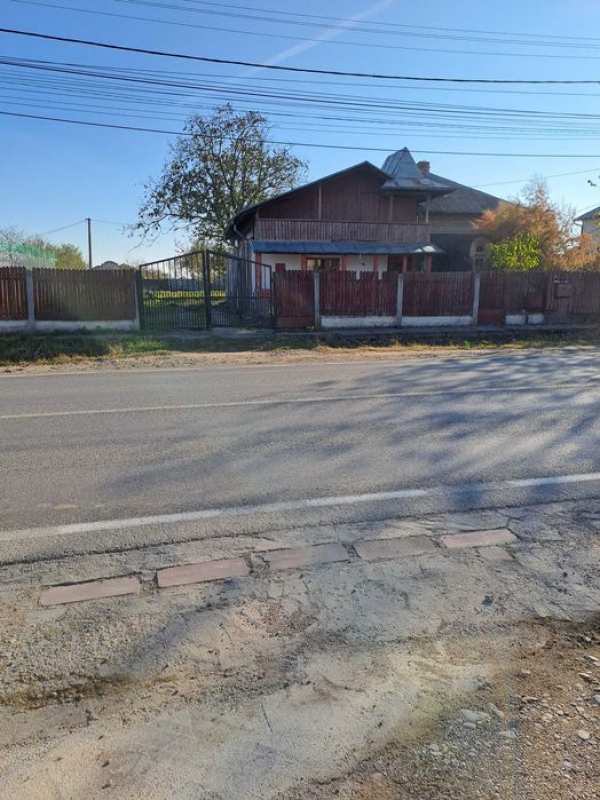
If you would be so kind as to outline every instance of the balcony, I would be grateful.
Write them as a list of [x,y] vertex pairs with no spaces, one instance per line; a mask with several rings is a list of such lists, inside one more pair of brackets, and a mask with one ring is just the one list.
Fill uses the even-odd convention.
[[327,221],[292,219],[266,219],[256,219],[254,227],[254,238],[262,240],[309,241],[322,241],[391,242],[405,244],[421,243],[426,245],[431,239],[431,225],[418,223],[386,223]]

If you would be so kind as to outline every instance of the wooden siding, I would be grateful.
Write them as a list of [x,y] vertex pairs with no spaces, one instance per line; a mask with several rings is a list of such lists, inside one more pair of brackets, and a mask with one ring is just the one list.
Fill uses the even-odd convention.
[[389,193],[381,191],[386,178],[383,174],[369,167],[361,166],[348,172],[322,180],[305,188],[300,188],[289,194],[266,203],[261,207],[259,217],[274,219],[294,219],[330,221],[343,220],[355,222],[417,222],[417,201],[415,197],[396,195],[391,199]]
[[13,268],[0,268],[0,320],[23,320],[27,319],[26,279],[26,269],[21,267]]
[[404,243],[430,243],[431,226],[426,224],[378,223],[333,221],[323,222],[304,219],[281,219],[261,218],[255,222],[254,238],[261,240],[320,241],[374,241]]

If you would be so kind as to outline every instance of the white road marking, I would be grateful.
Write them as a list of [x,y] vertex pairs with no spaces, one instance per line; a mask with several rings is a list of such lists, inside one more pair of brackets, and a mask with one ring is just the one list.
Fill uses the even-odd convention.
[[509,480],[505,482],[507,486],[521,488],[551,485],[556,485],[569,484],[581,482],[585,482],[600,481],[600,472],[593,473],[575,474],[542,478],[538,478]]
[[6,541],[18,537],[60,536],[64,535],[136,528],[152,525],[165,525],[214,519],[225,516],[240,516],[269,513],[277,513],[333,506],[352,505],[361,503],[420,497],[429,494],[427,489],[404,489],[403,490],[355,495],[303,499],[292,501],[285,501],[258,505],[208,509],[189,512],[185,512],[82,523],[76,523],[15,531],[0,531],[0,541]]
[[81,409],[58,411],[13,413],[0,415],[0,421],[94,415],[165,412],[258,406],[329,403],[336,402],[354,402],[364,400],[383,400],[440,396],[467,396],[476,394],[511,393],[534,393],[558,390],[583,390],[600,389],[600,382],[596,379],[594,382],[549,384],[532,386],[513,386],[505,385],[494,387],[471,387],[463,389],[447,389],[398,392],[330,395],[290,398],[280,398],[276,397],[250,400],[164,405],[120,407],[97,409]]
[[0,541],[30,538],[39,538],[125,530],[159,525],[163,526],[222,518],[318,509],[428,497],[441,493],[454,494],[491,491],[500,492],[506,489],[557,486],[580,483],[600,482],[600,472],[572,474],[536,478],[437,486],[424,489],[416,488],[338,496],[317,497],[255,505],[202,509],[194,511],[74,523],[9,531],[0,531]]

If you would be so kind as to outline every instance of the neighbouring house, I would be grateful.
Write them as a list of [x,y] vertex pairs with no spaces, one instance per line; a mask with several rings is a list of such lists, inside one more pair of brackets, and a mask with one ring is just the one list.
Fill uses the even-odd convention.
[[599,206],[581,215],[574,220],[577,222],[581,222],[582,228],[582,234],[585,234],[591,237],[595,242],[600,244],[600,206]]
[[93,268],[95,270],[116,270],[121,269],[121,265],[116,262],[112,260],[107,260],[98,265],[94,265]]
[[[497,209],[500,204],[506,201],[493,195],[462,184],[431,172],[429,162],[421,161],[417,165],[423,175],[431,177],[435,182],[448,187],[451,191],[432,200],[429,209],[429,219],[431,227],[431,239],[441,252],[434,258],[434,271],[459,271],[480,270],[486,266],[488,241],[478,230],[476,223],[485,211]],[[425,210],[421,207],[420,216],[424,217]]]
[[269,264],[276,271],[301,270],[346,270],[355,272],[467,270],[481,267],[486,243],[477,234],[473,221],[487,208],[496,207],[500,199],[430,173],[428,162],[416,164],[409,150],[405,148],[390,155],[381,168],[365,161],[241,210],[228,226],[227,237],[236,244],[237,254],[257,262],[254,281],[262,289],[270,289],[263,284],[268,278],[260,264]]

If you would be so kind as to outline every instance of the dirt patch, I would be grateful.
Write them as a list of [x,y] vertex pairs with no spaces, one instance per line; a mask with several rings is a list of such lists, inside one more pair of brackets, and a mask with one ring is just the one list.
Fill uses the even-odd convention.
[[499,672],[496,680],[471,697],[456,698],[447,704],[441,716],[418,731],[400,731],[384,750],[360,764],[356,770],[340,779],[321,784],[317,783],[280,795],[278,800],[389,800],[413,800],[418,797],[433,800],[490,800],[497,798],[518,798],[522,800],[598,800],[600,784],[600,763],[597,756],[600,741],[600,623],[591,628],[547,627],[548,637],[541,647],[515,643],[515,659],[505,673]]

